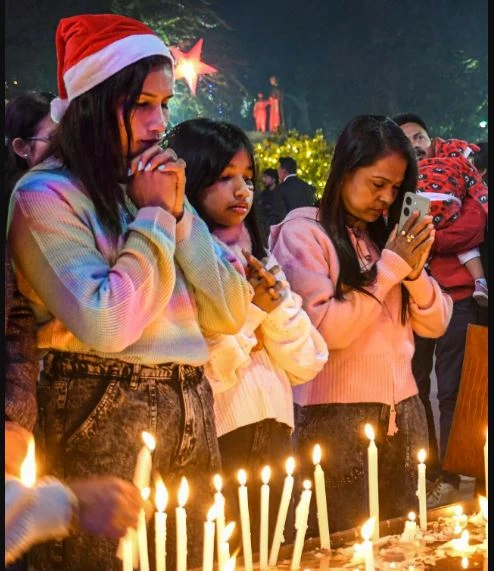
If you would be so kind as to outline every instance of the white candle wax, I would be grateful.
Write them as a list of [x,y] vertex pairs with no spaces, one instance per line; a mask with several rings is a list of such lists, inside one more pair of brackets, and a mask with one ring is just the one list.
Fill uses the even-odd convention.
[[369,514],[371,518],[374,517],[376,523],[373,529],[373,539],[376,540],[379,538],[379,503],[378,480],[378,462],[377,449],[374,438],[374,431],[370,424],[365,424],[365,432],[370,441],[368,448],[368,477],[369,499]]
[[312,493],[311,488],[311,482],[307,479],[304,483],[304,490],[301,495],[299,503],[296,509],[295,518],[296,537],[293,549],[291,564],[291,569],[292,571],[300,569],[300,564],[307,527],[307,523],[309,512],[310,501]]
[[330,541],[329,526],[327,508],[327,501],[326,494],[324,473],[320,465],[321,455],[321,449],[319,444],[315,445],[313,455],[313,462],[315,466],[314,473],[315,490],[316,498],[317,515],[320,541],[320,548],[331,550]]
[[220,550],[220,544],[221,544],[225,527],[225,513],[224,509],[225,505],[225,499],[221,491],[222,489],[222,480],[220,475],[216,474],[213,479],[214,486],[216,491],[214,495],[214,499],[216,507],[216,536],[217,552],[218,564],[221,571]]
[[219,546],[218,553],[218,567],[219,571],[225,571],[226,568],[230,559],[229,543],[228,542],[230,537],[233,532],[235,526],[235,522],[230,522],[224,529]]
[[177,571],[187,571],[187,539],[186,512],[184,506],[187,500],[188,494],[188,484],[186,478],[182,476],[182,478],[178,494],[178,502],[179,506],[176,509],[176,560],[177,564],[176,567]]
[[[142,507],[138,516],[137,535],[138,541],[139,561],[140,571],[149,571],[149,559],[148,555],[147,530],[145,512]],[[149,488],[145,488],[141,491],[141,495],[144,501],[145,501],[149,498],[150,490]]]
[[165,512],[168,499],[168,494],[165,486],[161,478],[158,478],[155,486],[155,502],[157,510],[155,513],[155,557],[156,571],[166,571],[166,527],[167,515]]
[[285,478],[277,518],[269,560],[269,567],[276,567],[280,546],[283,540],[283,533],[290,501],[294,483],[293,474],[295,464],[293,457],[289,457],[286,463],[286,469],[287,475]]
[[401,540],[409,542],[415,539],[417,529],[416,520],[415,522],[416,517],[414,512],[410,512],[408,515],[409,520],[405,522],[404,530],[401,536]]
[[122,540],[122,551],[123,571],[133,571],[134,567],[133,562],[134,558],[133,555],[133,539],[132,534],[129,529],[126,534]]
[[215,504],[208,510],[207,519],[204,524],[203,553],[203,563],[202,567],[203,571],[213,571],[214,551],[214,544],[215,524],[214,520],[216,515],[216,507]]
[[269,523],[269,493],[270,495],[269,481],[271,472],[269,466],[264,466],[261,477],[263,483],[261,487],[260,512],[260,539],[259,562],[260,570],[263,571],[268,569],[268,545]]
[[417,492],[419,503],[419,524],[422,531],[427,531],[427,514],[426,491],[426,471],[425,460],[426,454],[424,449],[420,449],[418,453],[418,458],[419,462],[418,467],[418,488]]
[[250,519],[248,503],[248,494],[246,484],[247,477],[245,470],[239,470],[238,475],[238,480],[240,485],[238,489],[238,493],[240,512],[240,517],[242,537],[242,546],[244,565],[245,571],[253,571],[252,549],[251,542]]

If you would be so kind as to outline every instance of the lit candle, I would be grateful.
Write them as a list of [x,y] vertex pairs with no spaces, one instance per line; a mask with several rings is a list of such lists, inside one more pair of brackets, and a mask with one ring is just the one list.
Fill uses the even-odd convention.
[[293,474],[295,462],[293,457],[288,457],[286,464],[286,470],[287,474],[285,478],[275,529],[270,553],[269,562],[269,567],[276,567],[280,546],[284,539],[283,534],[288,510],[294,483]]
[[247,477],[245,470],[242,469],[238,471],[238,480],[240,485],[238,490],[238,494],[240,511],[240,516],[242,537],[243,557],[245,571],[252,571],[253,567],[250,524],[250,520],[248,504],[248,494],[246,485]]
[[216,514],[216,504],[212,504],[214,505],[208,510],[207,519],[204,524],[203,554],[203,565],[202,567],[203,571],[213,571],[214,549],[215,520]]
[[222,493],[222,480],[220,475],[216,474],[213,479],[213,483],[216,491],[214,495],[214,499],[216,507],[216,534],[217,550],[218,564],[221,571],[220,550],[220,545],[222,541],[223,533],[225,526],[225,499]]
[[469,562],[467,557],[463,557],[461,561],[462,569],[468,569],[469,563]]
[[230,522],[224,529],[219,546],[218,555],[218,565],[219,571],[225,571],[225,570],[230,559],[229,544],[228,542],[235,527],[235,522]]
[[149,487],[150,483],[150,478],[152,466],[152,458],[151,454],[155,447],[155,439],[150,433],[143,431],[141,434],[144,444],[138,454],[133,480],[134,485],[140,490]]
[[261,487],[260,510],[260,540],[259,563],[261,571],[268,569],[268,547],[269,525],[269,496],[270,492],[269,485],[269,481],[271,473],[271,470],[269,466],[265,466],[262,471],[261,478],[263,483]]
[[420,528],[423,532],[427,530],[427,514],[426,491],[426,467],[425,463],[426,453],[424,449],[420,449],[418,453],[418,458],[419,462],[418,467],[418,488],[417,492],[419,504],[419,518]]
[[368,478],[369,500],[369,516],[375,518],[376,525],[373,526],[373,539],[375,540],[379,538],[379,503],[378,480],[378,467],[377,448],[375,444],[375,438],[374,431],[371,425],[367,423],[365,426],[365,433],[369,440],[369,445],[367,453],[368,457]]
[[295,522],[296,536],[292,554],[291,567],[290,567],[292,571],[299,569],[307,527],[307,523],[309,512],[310,501],[312,493],[311,488],[311,483],[309,480],[305,480],[303,484],[304,488],[299,503],[296,508],[295,517]]
[[[137,535],[138,543],[139,559],[140,571],[149,571],[148,545],[147,544],[147,533],[146,520],[144,508],[141,508],[138,516]],[[141,497],[146,502],[150,495],[150,488],[145,488],[141,490]]]
[[365,571],[375,571],[374,563],[373,546],[371,538],[373,537],[373,529],[377,520],[373,517],[372,517],[364,523],[361,530],[361,534],[363,539],[362,548],[362,554],[364,558],[365,566]]
[[[138,454],[133,479],[134,485],[141,491],[145,488],[149,488],[152,465],[152,458],[151,454],[154,450],[156,445],[154,437],[150,433],[143,431],[141,435],[144,444]],[[126,536],[120,539],[118,546],[117,553],[117,558],[123,558],[123,543],[129,534],[133,537],[132,542],[132,548],[134,556],[134,567],[138,567],[138,561],[137,557],[138,553],[136,541],[136,535],[129,532],[128,529]]]
[[161,477],[157,477],[155,485],[155,503],[157,510],[155,513],[155,553],[156,571],[166,571],[166,527],[167,515],[165,512],[168,500],[168,493],[165,485]]
[[485,480],[485,489],[486,497],[488,497],[488,431],[486,431],[486,439],[484,447],[484,460]]
[[188,482],[185,477],[182,477],[178,493],[178,506],[176,509],[176,559],[177,563],[176,567],[177,571],[187,571],[187,536],[185,504],[188,498],[189,490]]
[[27,487],[33,487],[36,482],[36,473],[35,450],[35,442],[33,437],[31,436],[28,442],[26,457],[21,465],[20,472],[20,478],[22,483]]
[[456,538],[451,540],[452,545],[456,551],[463,554],[469,551],[470,546],[469,543],[469,534],[468,530],[463,530],[461,534],[460,538]]
[[417,528],[416,521],[416,516],[415,512],[411,511],[408,515],[408,521],[405,522],[404,530],[401,536],[402,541],[409,542],[414,540],[416,534]]
[[328,518],[327,509],[327,504],[324,473],[320,464],[321,458],[321,448],[319,444],[315,444],[313,452],[313,462],[315,466],[314,472],[314,476],[316,500],[318,525],[319,530],[320,544],[320,548],[331,550]]

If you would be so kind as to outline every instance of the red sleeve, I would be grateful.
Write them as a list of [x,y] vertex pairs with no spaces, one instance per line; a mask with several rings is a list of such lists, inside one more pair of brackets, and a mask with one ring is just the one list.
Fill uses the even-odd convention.
[[479,245],[485,240],[485,229],[487,218],[485,211],[479,202],[474,198],[470,196],[466,196],[458,219],[448,226],[436,231],[435,240],[432,249],[432,253],[443,254],[456,254]]

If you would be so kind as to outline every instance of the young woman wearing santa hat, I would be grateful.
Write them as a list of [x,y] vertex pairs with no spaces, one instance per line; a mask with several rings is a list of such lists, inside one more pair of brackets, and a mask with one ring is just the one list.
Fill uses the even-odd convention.
[[[9,240],[19,287],[33,307],[38,323],[38,347],[45,363],[38,391],[41,432],[45,441],[43,471],[68,479],[95,474],[109,474],[132,480],[144,430],[156,436],[153,466],[163,478],[170,493],[168,537],[169,569],[174,567],[174,542],[173,505],[182,475],[186,477],[190,487],[187,514],[189,568],[198,564],[202,551],[202,523],[212,500],[210,486],[219,462],[211,389],[202,372],[209,353],[202,331],[234,334],[244,322],[253,290],[236,270],[229,255],[211,236],[205,223],[197,216],[184,196],[184,162],[170,149],[163,151],[159,143],[168,122],[168,103],[173,96],[174,74],[171,53],[158,36],[144,24],[121,15],[78,15],[61,20],[56,32],[59,96],[52,104],[52,116],[58,123],[56,156],[38,165],[17,183],[9,209]],[[60,545],[53,543],[32,557],[33,569],[108,570],[121,568],[115,541],[77,534]],[[138,485],[146,487],[146,477]]]

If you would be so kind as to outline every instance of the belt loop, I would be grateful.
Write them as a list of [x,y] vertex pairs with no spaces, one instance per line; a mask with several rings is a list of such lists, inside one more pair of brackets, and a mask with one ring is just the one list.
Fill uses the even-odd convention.
[[141,365],[139,364],[132,364],[132,371],[130,379],[130,389],[135,390],[137,389],[139,379],[141,370]]

